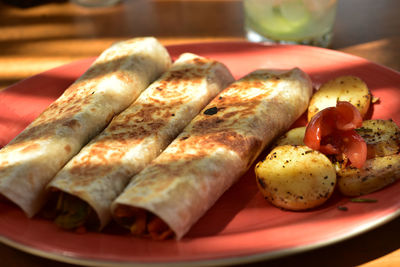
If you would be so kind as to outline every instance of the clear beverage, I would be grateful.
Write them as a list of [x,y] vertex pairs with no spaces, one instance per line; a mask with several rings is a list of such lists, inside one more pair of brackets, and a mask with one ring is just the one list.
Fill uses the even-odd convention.
[[337,0],[244,0],[245,22],[247,37],[250,41],[260,42],[263,41],[269,41],[281,43],[305,44],[326,47],[330,44],[332,37],[332,28],[334,23],[336,12]]
[[121,1],[119,0],[71,0],[72,2],[82,6],[89,7],[102,7],[111,6],[116,4]]

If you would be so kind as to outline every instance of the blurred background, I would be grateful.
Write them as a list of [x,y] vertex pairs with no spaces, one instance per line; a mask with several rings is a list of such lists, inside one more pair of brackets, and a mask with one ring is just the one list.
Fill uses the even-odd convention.
[[[240,0],[121,0],[118,4],[108,7],[84,7],[65,0],[1,0],[0,8],[0,89],[36,73],[79,59],[96,56],[115,41],[138,36],[154,36],[160,39],[163,44],[235,40],[245,40],[243,6]],[[393,51],[398,49],[400,41],[399,31],[400,27],[400,20],[398,16],[400,9],[400,0],[339,0],[332,43],[330,48],[358,55],[377,62],[385,57],[385,65],[400,70],[400,57],[393,58]],[[376,47],[380,48],[377,54]]]

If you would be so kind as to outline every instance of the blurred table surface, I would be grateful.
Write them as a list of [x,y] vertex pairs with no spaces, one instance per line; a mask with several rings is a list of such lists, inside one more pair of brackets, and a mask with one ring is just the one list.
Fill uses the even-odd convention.
[[[80,59],[98,55],[111,44],[116,41],[138,36],[156,36],[164,45],[200,42],[244,40],[242,0],[126,0],[115,6],[106,8],[85,8],[63,0],[51,1],[9,1],[0,2],[0,89],[37,73]],[[396,70],[400,72],[400,0],[339,0],[336,23],[334,29],[334,37],[331,48],[368,59]],[[400,266],[400,217],[392,221],[360,235],[338,243],[303,253],[267,261],[250,264],[256,266],[349,266],[362,265],[366,267],[387,266]],[[1,266],[72,266],[24,253],[0,243]],[[39,3],[41,4],[28,7],[17,7],[8,3]]]

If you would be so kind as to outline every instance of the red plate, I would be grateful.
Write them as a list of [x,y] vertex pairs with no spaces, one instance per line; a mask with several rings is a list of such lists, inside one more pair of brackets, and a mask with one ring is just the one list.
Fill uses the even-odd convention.
[[[7,203],[0,203],[0,241],[17,248],[34,254],[66,262],[92,265],[165,264],[197,265],[242,263],[281,256],[333,243],[353,236],[393,219],[400,214],[400,183],[364,197],[377,199],[377,203],[352,203],[348,199],[337,194],[320,208],[305,212],[289,212],[280,210],[269,205],[257,190],[252,168],[240,181],[224,194],[221,198],[191,230],[180,242],[172,240],[159,242],[134,238],[124,233],[119,233],[111,226],[103,233],[76,234],[58,229],[50,222],[39,218],[29,219],[16,207]],[[300,67],[311,76],[315,86],[340,75],[357,75],[365,81],[375,96],[380,98],[380,103],[374,105],[373,118],[393,119],[400,124],[400,74],[392,70],[360,58],[335,51],[307,46],[272,46],[241,42],[210,43],[169,46],[168,48],[174,59],[182,52],[191,52],[216,59],[226,64],[237,79],[257,68],[285,68]],[[61,94],[68,86],[88,68],[93,59],[87,59],[53,69],[20,82],[0,92],[0,146],[4,146],[45,108]],[[348,211],[340,211],[337,206],[346,206]]]

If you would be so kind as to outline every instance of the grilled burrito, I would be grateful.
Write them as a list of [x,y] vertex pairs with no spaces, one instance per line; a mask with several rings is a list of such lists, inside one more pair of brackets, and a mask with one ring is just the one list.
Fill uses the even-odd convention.
[[149,86],[131,106],[113,119],[107,128],[79,152],[56,176],[48,186],[51,196],[46,207],[48,213],[44,216],[54,217],[55,223],[65,229],[80,229],[99,230],[105,226],[111,219],[110,206],[112,202],[122,191],[132,176],[136,174],[161,153],[165,148],[200,111],[206,105],[224,88],[234,80],[230,71],[221,63],[189,53],[185,53],[178,58],[169,70],[156,81]]
[[69,88],[23,131],[6,146],[0,150],[0,194],[16,204],[25,212],[27,216],[32,217],[42,206],[45,200],[45,186],[50,181],[69,159],[73,157],[87,142],[101,131],[109,123],[113,116],[128,107],[150,83],[156,79],[170,67],[171,60],[167,50],[155,38],[150,37],[146,38],[138,38],[116,43],[102,53],[82,76],[73,83]]
[[270,141],[287,130],[290,126],[307,108],[312,89],[309,77],[297,67],[289,71],[274,71],[262,70],[254,71],[226,88],[204,108],[173,142],[150,164],[133,178],[121,195],[114,201],[111,207],[114,219],[123,226],[129,228],[134,235],[156,239],[174,238],[181,239],[191,227],[216,201],[221,195],[247,171],[259,154]]

